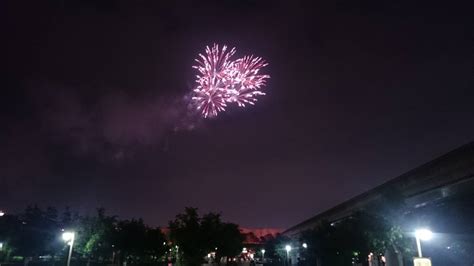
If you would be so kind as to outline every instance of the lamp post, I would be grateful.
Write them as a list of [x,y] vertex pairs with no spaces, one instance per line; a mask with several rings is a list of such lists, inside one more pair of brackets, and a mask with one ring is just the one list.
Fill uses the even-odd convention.
[[288,266],[290,263],[290,259],[289,254],[292,249],[293,248],[289,245],[286,245],[285,248],[287,256],[287,258]]
[[176,259],[177,265],[181,265],[180,263],[179,250],[179,246],[177,245],[175,246],[176,250]]
[[70,247],[69,246],[69,251],[67,261],[67,266],[70,266],[70,263],[72,255],[73,246],[75,238],[75,233],[73,232],[64,232],[62,235],[63,240],[67,242],[67,243]]
[[307,249],[308,247],[307,243],[303,243],[302,246],[304,249]]
[[418,253],[418,257],[422,258],[421,241],[422,240],[426,241],[431,239],[433,234],[429,229],[423,228],[422,229],[418,229],[415,231],[415,235]]
[[262,249],[261,251],[262,255],[262,261],[264,261],[264,255],[266,251],[264,250],[266,249]]

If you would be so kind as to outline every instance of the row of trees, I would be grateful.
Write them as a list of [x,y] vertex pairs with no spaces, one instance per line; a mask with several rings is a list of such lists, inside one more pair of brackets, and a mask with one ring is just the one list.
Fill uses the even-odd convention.
[[156,263],[174,258],[181,260],[186,265],[196,265],[200,263],[205,255],[212,251],[219,257],[236,255],[241,251],[243,238],[236,224],[222,222],[220,215],[215,213],[209,213],[200,217],[196,208],[186,208],[184,213],[178,214],[174,220],[169,222],[169,235],[165,236],[161,228],[147,226],[142,219],[120,220],[116,215],[108,215],[104,209],[98,209],[94,215],[80,215],[67,208],[60,214],[55,208],[49,207],[43,210],[37,206],[29,206],[19,215],[6,215],[0,218],[0,241],[3,245],[0,254],[0,261],[29,260],[47,259],[53,262],[65,259],[68,246],[61,239],[62,232],[70,230],[76,233],[73,256],[76,261],[112,263],[119,264],[126,261],[133,263]]
[[302,254],[306,260],[310,265],[350,265],[354,264],[367,265],[368,258],[371,253],[377,258],[381,254],[386,254],[390,252],[394,254],[399,254],[403,257],[412,257],[413,253],[412,245],[413,239],[407,236],[403,232],[399,226],[394,225],[382,217],[372,215],[365,213],[357,213],[337,223],[322,223],[316,228],[306,231],[301,237],[301,242],[307,243],[308,248],[303,250]]
[[62,232],[70,230],[75,232],[77,236],[74,246],[75,256],[88,261],[116,261],[127,260],[154,261],[161,259],[167,248],[163,244],[166,240],[160,229],[147,226],[141,219],[119,220],[115,215],[107,215],[104,209],[98,209],[94,216],[82,216],[77,213],[72,213],[68,207],[60,216],[56,208],[49,207],[44,210],[36,206],[29,206],[19,215],[6,215],[0,218],[0,240],[3,244],[1,260],[37,259],[44,258],[54,261],[63,258],[67,249],[61,238]]
[[[413,244],[413,239],[406,235],[399,226],[383,217],[363,212],[359,212],[335,223],[322,222],[315,228],[303,232],[298,239],[291,239],[285,236],[281,235],[266,242],[265,247],[267,258],[271,258],[273,261],[284,265],[286,260],[288,260],[285,248],[288,244],[292,246],[292,252],[298,255],[298,265],[329,265],[333,266],[346,265],[368,265],[368,257],[370,253],[374,254],[376,260],[380,254],[387,254],[387,251],[401,255],[401,257],[411,257],[414,255]],[[305,243],[305,248],[301,245]]]
[[233,257],[238,255],[242,251],[244,238],[239,229],[238,225],[231,223],[222,222],[219,214],[213,213],[206,214],[201,217],[199,216],[196,208],[186,208],[184,213],[176,215],[176,220],[169,222],[170,236],[178,245],[184,257],[183,258],[187,265],[201,265],[203,257],[211,252],[215,253],[216,261],[220,261],[221,257]]

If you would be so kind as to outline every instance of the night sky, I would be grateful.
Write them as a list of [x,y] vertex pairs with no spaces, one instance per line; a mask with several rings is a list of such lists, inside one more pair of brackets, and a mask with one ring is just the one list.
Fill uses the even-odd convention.
[[[90,212],[100,205],[123,218],[142,217],[151,225],[164,225],[186,206],[196,206],[202,211],[221,211],[225,219],[250,227],[288,227],[386,181],[474,139],[474,45],[471,7],[462,4],[409,1],[326,1],[227,0],[177,1],[68,1],[3,1],[0,5],[1,42],[0,151],[0,209],[17,213],[28,204],[69,206],[82,212]],[[202,119],[186,115],[186,100],[194,84],[193,59],[213,42],[237,47],[237,55],[253,54],[264,57],[270,64],[264,71],[272,77],[257,105],[243,109],[234,106],[214,119]]]

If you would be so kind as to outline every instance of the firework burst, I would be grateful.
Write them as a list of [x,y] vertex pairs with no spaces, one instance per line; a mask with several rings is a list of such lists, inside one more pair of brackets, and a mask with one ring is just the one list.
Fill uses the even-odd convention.
[[268,65],[261,57],[247,56],[232,61],[231,58],[236,52],[235,48],[228,50],[227,46],[223,46],[220,50],[218,45],[214,44],[211,48],[206,46],[205,55],[199,53],[199,58],[194,60],[198,63],[194,67],[198,72],[196,79],[197,85],[194,90],[194,95],[192,99],[196,104],[197,108],[205,118],[216,116],[219,112],[224,111],[228,103],[235,103],[239,106],[244,108],[247,103],[253,105],[257,100],[257,96],[266,94],[261,90],[266,84],[266,80],[271,76],[259,74],[260,69]]

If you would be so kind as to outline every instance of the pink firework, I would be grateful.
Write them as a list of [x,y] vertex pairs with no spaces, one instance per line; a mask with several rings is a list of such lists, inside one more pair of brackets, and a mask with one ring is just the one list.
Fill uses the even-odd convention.
[[230,58],[235,54],[235,47],[227,51],[227,46],[223,46],[220,51],[218,44],[214,44],[212,48],[206,47],[206,56],[199,54],[199,58],[195,60],[198,64],[192,68],[197,69],[199,73],[196,77],[197,86],[194,90],[195,95],[191,98],[196,104],[197,108],[205,118],[210,117],[217,116],[218,112],[224,111],[228,103],[235,103],[239,106],[243,107],[247,104],[253,105],[257,100],[257,96],[266,94],[260,90],[265,84],[270,75],[265,75],[259,74],[260,69],[268,65],[261,57],[247,56],[232,61]]
[[257,100],[256,96],[266,94],[260,90],[264,86],[269,75],[260,75],[259,72],[261,68],[268,65],[262,58],[250,56],[246,56],[236,60],[233,65],[233,73],[231,74],[232,86],[231,90],[232,94],[228,101],[235,102],[240,106],[244,108],[246,103],[253,105]]

